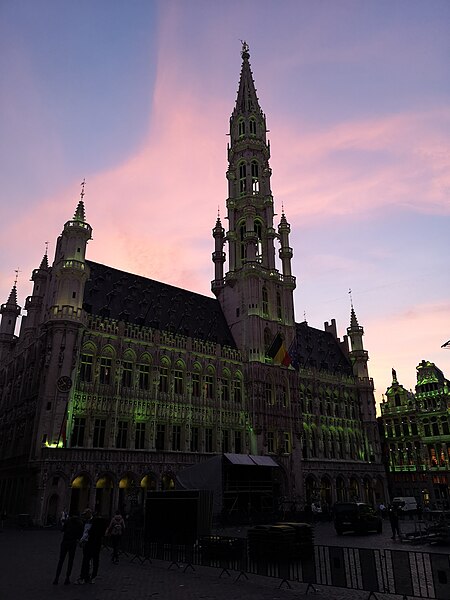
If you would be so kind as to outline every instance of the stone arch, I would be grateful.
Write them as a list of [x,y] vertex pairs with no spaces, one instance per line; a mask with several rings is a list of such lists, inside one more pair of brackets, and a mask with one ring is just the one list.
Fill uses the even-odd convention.
[[167,471],[162,474],[161,481],[161,489],[164,491],[172,490],[175,489],[175,476],[171,471]]
[[137,502],[139,491],[137,484],[140,480],[134,473],[127,471],[121,477],[118,484],[119,489],[118,508],[122,513],[129,514],[133,509]]
[[328,507],[331,507],[332,501],[332,486],[330,477],[327,475],[321,476],[320,485],[320,499],[322,506],[328,505]]
[[320,487],[319,487],[317,478],[314,475],[310,474],[306,477],[305,484],[305,491],[306,503],[308,506],[314,501],[319,499],[319,493]]
[[60,513],[59,507],[60,505],[60,498],[58,493],[53,493],[48,497],[46,516],[46,525],[56,525],[58,522],[58,517]]
[[89,507],[89,498],[91,486],[92,484],[90,476],[87,472],[80,472],[71,480],[71,492],[69,514],[80,514],[84,509]]
[[103,473],[98,476],[95,486],[95,499],[94,510],[103,516],[110,516],[112,512],[113,495],[114,491],[114,476],[110,473]]
[[347,499],[347,488],[346,483],[343,477],[339,475],[336,479],[336,501],[339,502],[345,502]]
[[350,498],[348,498],[352,501],[359,501],[361,492],[360,491],[360,485],[356,477],[351,477],[349,483],[349,492]]

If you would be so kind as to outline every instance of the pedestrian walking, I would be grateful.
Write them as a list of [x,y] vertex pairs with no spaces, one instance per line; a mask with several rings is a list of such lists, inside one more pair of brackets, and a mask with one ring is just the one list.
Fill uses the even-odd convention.
[[110,537],[112,545],[112,562],[117,565],[119,561],[119,552],[120,542],[125,529],[125,523],[123,518],[119,510],[117,510],[109,525],[107,530],[106,535]]
[[400,540],[399,519],[399,511],[397,506],[391,504],[388,511],[389,519],[392,531],[392,539],[396,540],[396,534],[398,537]]
[[68,554],[68,560],[66,573],[66,577],[64,582],[65,586],[69,584],[77,545],[83,534],[83,522],[78,515],[73,515],[66,519],[63,528],[63,537],[61,542],[60,551],[55,577],[53,584],[57,586],[66,556]]

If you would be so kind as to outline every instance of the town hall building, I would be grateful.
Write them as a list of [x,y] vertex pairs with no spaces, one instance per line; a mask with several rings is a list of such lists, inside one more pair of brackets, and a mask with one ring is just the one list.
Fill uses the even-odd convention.
[[87,249],[93,233],[85,212],[84,187],[73,217],[64,224],[52,262],[46,254],[31,276],[34,290],[25,302],[19,335],[15,335],[17,319],[21,313],[16,283],[0,311],[0,509],[10,514],[28,513],[37,525],[52,522],[64,507],[75,512],[89,506],[108,516],[118,507],[126,512],[141,506],[148,491],[176,489],[186,484],[191,469],[208,473],[215,471],[222,484],[216,509],[231,519],[246,512],[268,516],[286,502],[302,507],[316,500],[328,505],[344,499],[358,499],[374,504],[385,501],[387,492],[375,411],[374,386],[368,372],[368,353],[363,346],[363,331],[352,305],[347,335],[339,339],[334,318],[320,330],[295,320],[290,226],[284,211],[276,225],[271,183],[270,146],[266,138],[266,119],[257,97],[249,60],[248,47],[244,42],[238,96],[230,121],[225,229],[219,217],[212,230],[213,298],[91,261]]

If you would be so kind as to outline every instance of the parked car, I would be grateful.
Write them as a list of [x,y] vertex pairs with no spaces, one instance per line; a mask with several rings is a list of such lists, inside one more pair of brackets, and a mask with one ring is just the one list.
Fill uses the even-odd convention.
[[373,531],[378,533],[382,533],[382,519],[370,505],[359,502],[339,502],[334,504],[334,524],[337,534],[341,535],[346,532],[362,533],[366,533]]

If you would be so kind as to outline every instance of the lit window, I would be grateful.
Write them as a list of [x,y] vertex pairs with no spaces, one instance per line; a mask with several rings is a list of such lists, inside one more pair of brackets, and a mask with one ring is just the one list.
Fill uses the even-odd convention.
[[255,194],[254,195],[259,193],[259,166],[257,162],[258,161],[252,161],[251,164],[251,170],[252,190],[252,194]]

